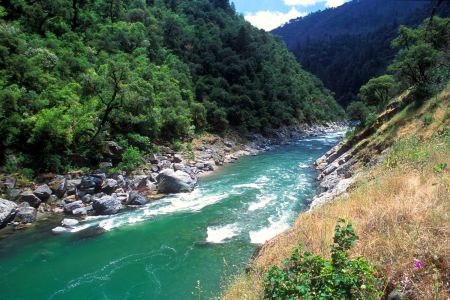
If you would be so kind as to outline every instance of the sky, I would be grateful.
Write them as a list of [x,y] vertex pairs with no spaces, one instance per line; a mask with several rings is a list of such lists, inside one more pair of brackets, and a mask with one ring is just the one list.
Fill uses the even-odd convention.
[[256,27],[269,31],[276,28],[292,19],[307,15],[309,13],[329,7],[337,7],[350,0],[231,0],[235,5],[237,11],[245,16],[246,20],[253,24]]

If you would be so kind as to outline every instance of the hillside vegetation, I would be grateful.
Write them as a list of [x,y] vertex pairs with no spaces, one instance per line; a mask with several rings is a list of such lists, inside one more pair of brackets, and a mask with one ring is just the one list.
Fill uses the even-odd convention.
[[[263,283],[266,271],[273,265],[282,266],[282,260],[290,256],[294,246],[302,244],[312,253],[328,257],[335,225],[339,218],[351,220],[359,239],[350,251],[351,257],[364,257],[375,268],[377,277],[381,279],[381,291],[386,295],[396,290],[410,299],[446,299],[448,295],[448,275],[450,271],[450,222],[448,217],[450,213],[450,174],[448,166],[450,162],[450,85],[445,90],[422,105],[413,103],[407,106],[381,127],[371,136],[367,138],[368,144],[359,154],[361,163],[355,170],[359,173],[358,179],[348,192],[326,205],[300,215],[291,229],[265,244],[252,265],[249,273],[238,278],[229,288],[223,299],[262,299],[264,295]],[[376,164],[379,149],[390,149],[384,152],[380,163]],[[363,167],[365,161],[377,165],[370,167]]]
[[129,156],[139,156],[140,152],[151,151],[154,144],[167,143],[177,144],[195,134],[207,131],[220,133],[232,128],[244,132],[300,122],[321,122],[342,117],[343,112],[319,80],[301,69],[293,57],[281,43],[270,34],[257,30],[236,13],[227,0],[153,0],[68,0],[34,1],[8,0],[2,2],[0,8],[0,164],[5,164],[5,172],[21,171],[31,176],[34,171],[63,171],[74,166],[91,166],[102,160],[100,151],[103,141],[112,139],[128,149]]
[[[234,280],[223,295],[223,299],[283,299],[282,293],[305,299],[329,299],[339,295],[344,299],[358,298],[369,299],[387,298],[392,299],[445,299],[449,298],[450,246],[450,169],[450,78],[447,65],[449,34],[449,20],[437,18],[431,22],[427,19],[419,29],[402,28],[395,42],[399,50],[390,70],[394,71],[394,77],[375,78],[360,90],[365,96],[364,108],[373,102],[378,104],[373,109],[374,116],[368,120],[363,118],[359,127],[338,147],[347,149],[343,156],[350,153],[354,162],[348,171],[355,180],[348,190],[331,201],[308,212],[300,214],[292,228],[262,246],[247,272]],[[336,247],[341,246],[343,236],[346,243],[343,256],[345,264],[335,262]],[[335,227],[337,221],[342,219],[352,221],[352,226],[346,229],[344,236],[342,227]],[[388,83],[396,85],[395,92],[384,94]],[[299,250],[292,250],[299,244],[308,251],[299,256]],[[331,164],[342,165],[340,154]],[[379,279],[375,284],[372,275]]]
[[[435,3],[431,3],[424,1],[395,1],[373,0],[362,0],[358,1],[351,1],[339,7],[328,9],[294,20],[272,32],[282,38],[304,68],[320,78],[328,88],[334,92],[339,103],[346,105],[356,99],[360,87],[371,78],[385,73],[387,67],[395,57],[396,50],[389,46],[397,34],[400,24],[410,27],[417,27],[424,18],[428,17]],[[448,5],[443,4],[437,11],[437,15],[448,16],[449,12]]]

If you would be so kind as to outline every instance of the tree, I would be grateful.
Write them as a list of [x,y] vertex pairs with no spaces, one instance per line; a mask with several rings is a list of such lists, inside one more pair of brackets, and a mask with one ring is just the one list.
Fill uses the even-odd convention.
[[109,117],[113,110],[120,108],[123,104],[126,88],[126,82],[129,71],[127,66],[124,62],[109,61],[107,65],[103,67],[104,76],[98,87],[98,93],[97,95],[100,100],[103,107],[97,130],[92,139],[92,140],[96,139],[103,130],[106,124],[109,120]]
[[392,75],[384,75],[371,79],[366,84],[361,87],[358,97],[369,106],[383,107],[394,94],[397,85]]

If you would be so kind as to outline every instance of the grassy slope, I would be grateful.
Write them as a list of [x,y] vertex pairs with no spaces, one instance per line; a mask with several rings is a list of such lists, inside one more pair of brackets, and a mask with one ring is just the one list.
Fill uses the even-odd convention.
[[[378,269],[378,276],[383,279],[385,292],[388,293],[395,288],[400,288],[410,299],[448,299],[449,293],[445,291],[449,288],[450,260],[450,177],[449,166],[442,173],[435,168],[438,163],[450,163],[450,85],[442,92],[421,105],[410,104],[377,129],[375,133],[366,138],[366,146],[357,155],[362,163],[376,157],[381,152],[381,162],[365,168],[361,163],[356,171],[360,173],[358,179],[347,194],[316,210],[299,215],[292,229],[280,235],[265,245],[252,265],[252,271],[236,278],[226,290],[223,299],[259,299],[263,298],[262,283],[262,273],[273,264],[279,265],[282,259],[290,256],[292,248],[301,242],[311,251],[318,254],[327,255],[337,219],[342,217],[353,222],[360,239],[351,254],[355,256],[363,256]],[[420,269],[414,268],[414,261],[424,262],[425,267]]]

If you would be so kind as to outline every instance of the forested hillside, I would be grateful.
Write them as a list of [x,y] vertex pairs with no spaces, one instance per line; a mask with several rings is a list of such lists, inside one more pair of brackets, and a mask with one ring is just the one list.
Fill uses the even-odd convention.
[[209,131],[222,132],[230,128],[246,131],[275,127],[299,121],[308,122],[332,120],[342,116],[342,111],[329,92],[317,78],[302,70],[288,50],[272,35],[254,28],[235,12],[227,0],[39,0],[35,1],[9,0],[1,2],[0,10],[0,159],[8,171],[19,167],[39,171],[61,171],[75,164],[93,164],[101,159],[99,150],[104,140],[113,139],[125,147],[136,147],[141,151],[148,151],[156,143],[168,142],[175,143],[199,132]]
[[[392,41],[398,33],[399,25],[401,24],[412,27],[419,25],[423,19],[430,15],[432,8],[434,4],[420,1],[395,1],[373,0],[361,0],[347,3],[340,7],[323,11],[292,21],[288,24],[273,31],[277,35],[281,36],[304,68],[317,76],[324,82],[325,86],[335,92],[337,101],[344,105],[356,99],[359,88],[371,78],[384,73],[389,63],[393,60],[396,51],[391,46]],[[436,12],[441,15],[449,15],[448,6],[444,5]]]

